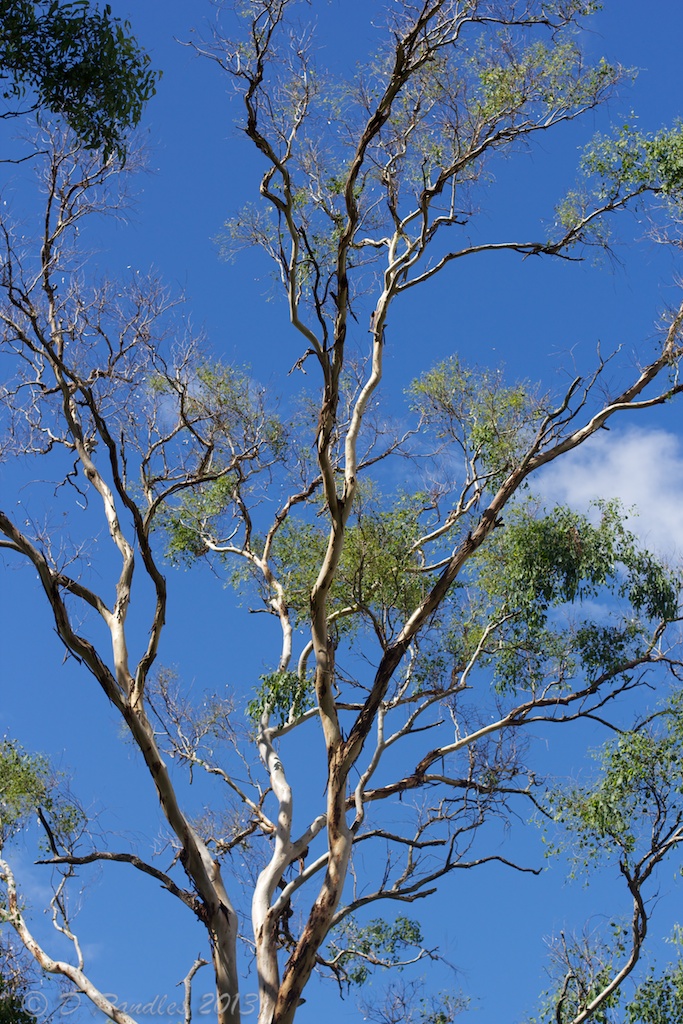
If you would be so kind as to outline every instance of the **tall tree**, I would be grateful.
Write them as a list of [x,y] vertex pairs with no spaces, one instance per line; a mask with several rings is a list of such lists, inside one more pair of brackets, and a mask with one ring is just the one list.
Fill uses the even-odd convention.
[[[665,405],[679,395],[683,305],[671,312],[653,358],[609,387],[602,364],[554,398],[499,371],[469,367],[456,354],[406,384],[410,403],[397,430],[378,412],[390,308],[419,295],[422,285],[487,251],[565,259],[604,242],[607,219],[626,207],[664,218],[676,213],[683,188],[683,133],[679,127],[648,136],[629,127],[593,142],[584,155],[582,184],[560,203],[550,237],[477,238],[476,203],[485,200],[487,159],[556,130],[610,98],[625,72],[603,61],[588,65],[572,32],[596,5],[578,0],[431,0],[390,5],[380,54],[350,85],[333,88],[312,66],[293,0],[256,0],[238,9],[241,37],[199,47],[243,87],[244,130],[265,161],[260,206],[247,206],[229,226],[226,246],[261,245],[276,264],[293,328],[292,362],[302,373],[303,397],[283,414],[246,370],[210,359],[176,327],[164,291],[151,284],[88,287],[76,258],[80,221],[109,202],[118,166],[55,132],[45,175],[47,205],[34,253],[3,223],[3,346],[16,365],[4,393],[5,449],[52,461],[52,473],[80,495],[83,540],[91,536],[96,505],[112,543],[99,582],[86,572],[75,530],[71,549],[45,529],[0,511],[1,548],[37,573],[61,640],[121,716],[156,794],[176,856],[167,872],[130,850],[104,848],[84,833],[82,817],[28,786],[59,879],[54,921],[75,948],[72,960],[54,958],[32,933],[8,850],[0,861],[5,894],[0,913],[44,970],[65,977],[117,1024],[132,1024],[90,977],[62,893],[78,872],[95,862],[121,861],[159,881],[204,927],[215,976],[218,1024],[232,1024],[240,1018],[238,955],[240,884],[228,879],[231,850],[246,849],[254,872],[250,911],[261,1024],[290,1024],[315,969],[334,975],[342,985],[362,982],[372,966],[413,963],[432,955],[413,919],[364,918],[364,908],[406,906],[432,893],[448,873],[499,861],[513,872],[533,870],[488,846],[489,824],[527,807],[567,828],[577,842],[610,855],[632,904],[632,924],[609,958],[560,950],[569,967],[549,1012],[564,1024],[603,1019],[641,955],[649,918],[648,885],[682,839],[679,775],[680,701],[648,707],[650,674],[678,675],[682,663],[669,635],[679,616],[680,578],[637,543],[615,503],[603,502],[592,519],[566,508],[540,509],[523,491],[532,474],[583,444],[615,418]],[[166,554],[174,561],[209,560],[277,621],[279,654],[249,694],[192,698],[170,671],[159,667],[167,608]],[[547,723],[569,729],[582,719],[614,725],[624,737],[606,751],[604,775],[593,790],[543,791],[521,737]],[[183,766],[220,787],[201,816],[178,782]],[[391,464],[408,457],[433,482],[413,492],[392,488]],[[292,783],[301,752],[322,776],[314,788]],[[250,718],[253,761],[247,761],[236,700]],[[453,1003],[428,1012],[442,1022],[462,1007]],[[191,1019],[190,985],[200,959],[187,975],[186,1021]],[[352,336],[363,352],[360,363],[348,354]]]

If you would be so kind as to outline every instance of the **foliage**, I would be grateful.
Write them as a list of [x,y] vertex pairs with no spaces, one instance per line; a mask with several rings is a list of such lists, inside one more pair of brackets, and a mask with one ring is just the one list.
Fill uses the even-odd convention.
[[595,527],[587,517],[567,507],[557,507],[544,516],[530,516],[522,509],[512,511],[509,524],[496,536],[496,542],[482,556],[485,585],[490,593],[502,596],[508,608],[518,608],[531,623],[545,622],[549,606],[596,597],[604,587],[629,600],[634,611],[643,613],[647,620],[672,619],[677,615],[679,580],[650,553],[639,550],[635,535],[625,528],[623,509],[617,500],[597,504],[600,520]]
[[336,969],[349,985],[362,986],[369,980],[372,966],[395,966],[406,960],[412,960],[422,952],[423,938],[419,922],[399,915],[392,924],[380,918],[371,920],[364,926],[351,919],[344,920],[330,940],[328,956],[332,958]]
[[[523,679],[533,686],[541,683],[547,662],[560,666],[560,674],[570,677],[579,671],[592,682],[638,659],[646,649],[650,623],[677,618],[680,578],[650,553],[639,548],[635,535],[626,528],[624,512],[618,501],[598,503],[599,521],[595,526],[588,517],[569,508],[560,506],[541,516],[526,504],[510,510],[507,525],[496,533],[492,543],[477,557],[476,578],[491,601],[507,619],[498,648],[490,653],[500,687],[515,689]],[[612,623],[586,619],[563,627],[556,611],[594,599],[606,600],[609,594]]]
[[[653,190],[666,201],[674,215],[678,216],[683,178],[683,125],[677,122],[673,127],[648,135],[627,122],[609,136],[598,134],[585,149],[581,164],[582,182],[564,198],[557,208],[557,221],[565,228],[585,219],[596,197],[600,203],[620,204],[625,190],[638,196]],[[604,226],[595,220],[589,228],[594,242],[605,243]]]
[[0,1024],[39,1024],[39,1018],[27,1009],[25,1005],[27,995],[36,984],[35,972],[27,955],[10,942],[0,940]]
[[683,1019],[683,963],[680,959],[674,963],[670,964],[658,975],[652,968],[646,977],[637,987],[633,998],[629,1000],[625,1010],[625,1019],[628,1024],[675,1024]]
[[549,112],[561,105],[590,103],[593,96],[615,80],[617,69],[602,58],[594,67],[585,68],[580,48],[573,41],[557,42],[552,47],[540,42],[519,51],[507,39],[505,48],[508,61],[502,62],[497,54],[493,60],[484,50],[472,61],[480,82],[477,113],[485,119],[497,116],[501,109],[519,111],[532,104],[537,105],[544,112]]
[[5,739],[0,742],[0,850],[14,836],[18,834],[39,811],[49,818],[52,834],[60,839],[76,834],[83,825],[82,811],[57,787],[57,780],[44,755],[27,753],[12,740]]
[[591,1012],[586,1008],[602,994],[618,970],[627,949],[627,930],[620,924],[612,923],[604,936],[597,932],[586,932],[579,936],[566,936],[562,934],[551,942],[549,971],[557,987],[544,993],[538,1018],[531,1018],[530,1024],[569,1024],[582,1016],[599,1024],[613,1024],[614,1018],[613,1011],[622,1005],[622,990],[618,987],[607,995]]
[[[557,976],[557,989],[547,993],[538,1021],[560,1024],[574,1020],[602,989],[626,954],[628,929],[614,922],[604,937],[594,933],[571,939],[562,936],[553,943],[551,954],[552,962],[551,973]],[[683,963],[678,959],[658,972],[653,965],[629,995],[619,988],[588,1018],[602,1024],[611,1024],[615,1021],[624,1021],[628,1024],[677,1024],[683,1017]],[[679,936],[675,933],[673,942],[679,943]]]
[[681,743],[683,736],[682,703],[680,694],[674,694],[651,723],[623,733],[600,752],[601,770],[596,782],[588,786],[575,786],[556,795],[554,813],[557,820],[572,838],[571,846],[578,861],[587,865],[596,860],[615,859],[624,867],[639,864],[653,847],[678,841],[678,831],[683,820],[683,757]]
[[409,394],[422,422],[434,430],[437,438],[447,439],[460,448],[466,463],[481,464],[481,471],[492,487],[499,482],[531,440],[544,410],[544,403],[539,400],[533,388],[526,381],[507,385],[502,368],[494,371],[464,365],[458,356],[453,356],[424,374],[410,385]]
[[0,972],[0,1024],[38,1024],[38,1018],[23,1008],[23,986],[17,984],[12,980],[6,980]]
[[546,995],[541,1021],[567,1022],[590,1019],[609,1024],[614,1020],[613,1011],[619,1006],[621,1017],[631,1024],[677,1020],[680,1010],[681,964],[671,965],[658,977],[652,968],[644,980],[637,985],[633,997],[628,1000],[621,984],[636,965],[647,933],[648,911],[645,891],[658,865],[677,850],[683,838],[683,758],[681,751],[683,702],[678,688],[658,710],[630,730],[619,731],[617,738],[604,745],[597,755],[601,763],[600,772],[589,783],[569,785],[551,792],[549,810],[558,830],[558,840],[551,853],[567,852],[575,869],[584,869],[589,880],[598,865],[614,864],[625,881],[634,905],[630,925],[612,923],[609,938],[595,933],[569,939],[562,933],[551,947],[551,972],[557,986]]
[[130,24],[112,16],[110,5],[105,5],[101,10],[84,0],[61,2],[57,0],[0,0],[0,80],[3,98],[7,101],[22,100],[27,92],[35,97],[36,107],[62,116],[87,147],[103,148],[105,155],[115,152],[124,154],[126,132],[138,124],[145,104],[154,94],[159,74],[150,68],[150,57],[143,51],[130,31]]
[[683,185],[683,125],[679,124],[650,136],[640,132],[630,124],[625,124],[614,137],[597,136],[584,153],[582,167],[587,176],[594,176],[600,183],[600,194],[603,198],[617,194],[623,185],[645,187],[655,181],[657,189],[667,196],[680,192]]
[[[180,421],[190,422],[195,430],[214,438],[210,471],[200,485],[182,490],[180,500],[164,506],[158,522],[168,537],[167,551],[172,561],[189,562],[207,551],[207,540],[214,540],[214,525],[229,511],[239,511],[243,498],[242,490],[248,478],[250,462],[260,468],[284,457],[287,441],[287,432],[279,417],[266,408],[264,390],[257,386],[244,369],[218,363],[199,362],[181,384],[166,374],[157,373],[146,382],[155,398],[160,401],[166,415],[173,413]],[[235,455],[242,452],[241,464],[237,467]]]
[[259,724],[263,715],[275,716],[281,727],[288,721],[295,721],[298,717],[312,706],[313,695],[310,681],[300,679],[295,672],[279,671],[268,675],[261,676],[261,685],[256,691],[256,696],[247,705],[247,714],[255,723]]
[[[355,612],[374,621],[379,617],[388,633],[399,616],[416,603],[425,585],[414,572],[417,562],[411,546],[417,535],[421,509],[420,495],[408,498],[401,495],[393,502],[376,493],[360,497],[347,530],[347,538],[330,598],[331,613]],[[283,585],[288,603],[302,621],[307,616],[311,591],[315,582],[316,564],[324,554],[327,542],[326,530],[320,524],[291,521],[279,531],[273,550],[273,561]],[[340,618],[336,628],[343,629],[350,619]]]
[[0,813],[1,845],[22,828],[28,815],[35,813],[35,809],[49,798],[49,770],[47,762],[41,755],[32,755],[23,751],[12,742],[5,739],[0,745]]
[[162,522],[168,537],[167,552],[173,562],[188,562],[206,553],[206,542],[202,536],[202,531],[206,529],[206,524],[214,517],[224,513],[235,493],[235,480],[231,473],[227,472],[201,489],[198,488],[183,498],[182,503],[167,513]]

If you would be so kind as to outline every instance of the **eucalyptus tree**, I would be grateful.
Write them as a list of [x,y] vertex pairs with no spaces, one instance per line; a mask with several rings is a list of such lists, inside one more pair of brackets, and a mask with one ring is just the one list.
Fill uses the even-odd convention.
[[[587,147],[577,188],[559,201],[551,234],[490,241],[473,213],[486,198],[488,158],[553,133],[610,98],[627,73],[603,61],[588,65],[572,32],[596,5],[581,1],[438,0],[390,5],[378,55],[351,83],[334,88],[313,66],[294,0],[251,0],[236,11],[236,41],[219,34],[199,46],[242,89],[244,131],[264,160],[259,203],[246,206],[227,227],[225,247],[261,246],[275,263],[289,316],[288,343],[303,389],[284,415],[247,370],[209,358],[173,317],[172,302],[156,282],[89,286],[75,268],[80,221],[114,200],[121,168],[55,131],[44,137],[46,207],[34,252],[3,222],[3,346],[15,367],[4,390],[4,452],[31,454],[81,495],[83,540],[92,535],[95,505],[112,542],[100,584],[92,582],[75,531],[70,548],[47,529],[0,511],[3,552],[36,572],[62,641],[115,707],[140,754],[176,855],[168,872],[133,851],[100,846],[67,800],[47,807],[34,764],[28,804],[38,809],[48,851],[42,859],[60,874],[52,915],[74,947],[72,960],[56,960],[32,933],[8,849],[0,863],[5,893],[0,913],[45,971],[64,976],[117,1024],[131,1024],[90,976],[62,892],[88,864],[117,861],[154,878],[204,926],[215,977],[218,1024],[239,1020],[238,940],[246,880],[231,877],[231,852],[245,850],[254,876],[248,900],[262,1024],[292,1022],[314,970],[334,976],[341,985],[362,983],[373,966],[408,964],[434,957],[413,918],[366,917],[384,905],[402,908],[431,894],[448,874],[497,861],[516,871],[537,871],[487,846],[489,823],[533,810],[567,828],[585,850],[611,856],[633,905],[632,922],[611,952],[559,950],[557,962],[569,964],[548,1012],[564,1024],[606,1018],[644,947],[655,868],[680,844],[679,705],[674,697],[654,712],[647,703],[651,673],[678,678],[679,577],[636,542],[615,502],[602,502],[592,518],[566,508],[542,509],[524,492],[531,475],[586,442],[615,418],[668,404],[680,394],[683,306],[670,312],[653,358],[608,389],[603,362],[556,397],[494,369],[470,368],[457,353],[405,384],[409,403],[396,429],[379,403],[390,310],[401,301],[417,301],[423,284],[486,252],[561,259],[606,242],[606,224],[622,208],[675,218],[683,184],[683,134],[678,127],[649,136],[627,126]],[[249,692],[194,699],[162,661],[168,587],[183,584],[167,563],[208,560],[278,625],[278,653]],[[605,753],[605,776],[592,791],[544,791],[522,739],[530,729],[585,720],[617,725],[625,737]],[[194,807],[178,780],[182,769],[205,774],[217,789],[205,808]],[[390,466],[402,458],[426,467],[424,487],[411,491],[392,488]],[[314,789],[293,782],[302,753],[321,777]],[[422,1019],[450,1020],[463,1004],[451,999]],[[191,985],[200,957],[186,976],[186,1021],[192,1019]],[[253,757],[247,758],[239,712],[246,714]],[[240,644],[239,625],[230,620],[230,644]],[[597,598],[609,611],[590,617]]]

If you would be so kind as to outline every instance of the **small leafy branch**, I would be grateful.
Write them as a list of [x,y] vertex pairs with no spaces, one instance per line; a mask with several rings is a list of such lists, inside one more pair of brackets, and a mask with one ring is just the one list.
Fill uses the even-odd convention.
[[247,705],[247,714],[256,724],[260,724],[263,716],[274,716],[280,726],[284,726],[287,722],[295,720],[312,706],[313,695],[311,682],[304,677],[303,681],[296,672],[279,670],[273,673],[261,676],[261,684],[256,691],[256,695]]

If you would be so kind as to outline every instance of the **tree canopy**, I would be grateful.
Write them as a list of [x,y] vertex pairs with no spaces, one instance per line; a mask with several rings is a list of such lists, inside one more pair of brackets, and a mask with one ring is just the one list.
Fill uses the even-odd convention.
[[[2,456],[17,463],[17,496],[0,509],[0,553],[35,577],[70,667],[102,693],[103,716],[115,714],[159,814],[134,841],[122,782],[123,835],[100,823],[48,758],[7,737],[0,746],[0,917],[45,973],[59,977],[117,1024],[135,1024],[136,1014],[89,965],[69,897],[99,864],[107,880],[119,864],[165,891],[204,946],[185,974],[182,1013],[191,1024],[196,974],[211,963],[217,1024],[237,1024],[252,992],[261,1024],[292,1024],[315,974],[363,994],[370,1019],[445,1024],[467,1009],[467,996],[422,987],[418,972],[445,959],[419,923],[419,906],[450,881],[497,867],[514,879],[541,873],[541,862],[505,843],[500,834],[534,818],[551,856],[613,880],[617,908],[608,927],[578,938],[563,934],[551,945],[551,981],[537,1020],[659,1023],[659,1007],[680,1004],[680,963],[639,974],[661,872],[678,863],[683,830],[680,569],[640,540],[622,503],[605,497],[585,511],[541,499],[532,484],[543,471],[626,418],[668,412],[680,400],[683,306],[680,295],[637,361],[610,354],[554,390],[511,369],[430,354],[429,302],[453,300],[433,287],[484,256],[570,262],[610,251],[621,212],[675,246],[683,198],[683,127],[618,125],[586,142],[574,187],[558,199],[551,222],[498,236],[485,216],[492,160],[555,135],[616,97],[632,72],[583,51],[582,29],[598,5],[584,0],[432,0],[373,6],[379,40],[372,58],[340,82],[318,66],[305,5],[289,0],[226,4],[210,38],[193,43],[237,88],[241,132],[259,157],[260,181],[225,226],[218,245],[231,258],[254,246],[273,266],[284,325],[274,339],[259,335],[259,310],[244,346],[251,365],[215,355],[153,275],[108,281],[90,267],[85,227],[115,205],[128,172],[116,137],[83,128],[69,103],[40,102],[65,116],[68,126],[41,119],[37,143],[43,169],[33,237],[1,213]],[[202,586],[202,602],[225,606],[212,679],[193,683],[165,659],[174,591]],[[31,843],[54,886],[50,907],[58,939],[42,938],[23,896],[18,843]],[[598,760],[578,780],[552,779],[542,748],[559,731],[584,755],[597,734],[603,742]],[[401,344],[420,349],[423,366],[391,392],[386,364]],[[422,338],[403,337],[398,313],[413,303],[426,310]],[[266,383],[269,345],[286,348],[291,371],[283,381]],[[368,979],[383,969],[407,980],[373,1002]],[[83,690],[64,684],[65,714],[85,715]],[[146,59],[119,25],[117,41],[148,77]],[[206,641],[183,633],[189,665]],[[75,17],[76,5],[52,6],[50,17]],[[264,627],[255,642],[247,616]]]

